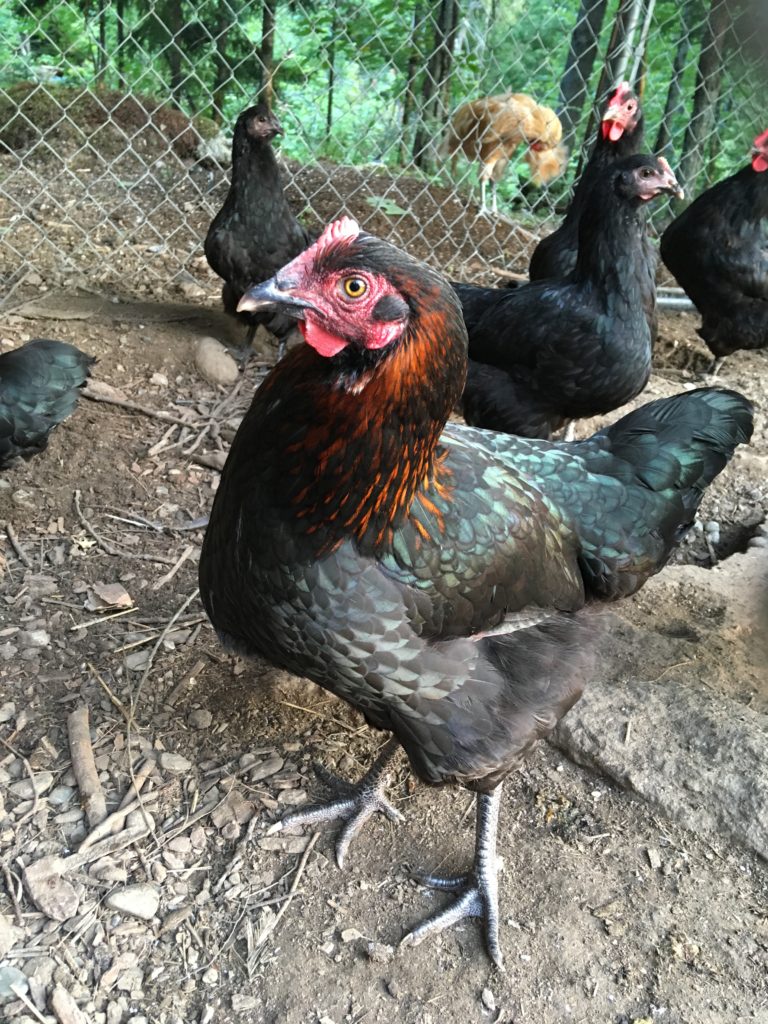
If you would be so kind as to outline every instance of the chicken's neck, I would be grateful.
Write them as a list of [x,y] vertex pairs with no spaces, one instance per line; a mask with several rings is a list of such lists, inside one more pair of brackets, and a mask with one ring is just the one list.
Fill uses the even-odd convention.
[[438,447],[439,437],[463,387],[466,370],[466,334],[458,310],[448,316],[424,311],[408,329],[406,336],[370,372],[353,383],[340,374],[338,360],[322,358],[307,345],[297,348],[274,369],[257,393],[256,402],[259,438],[248,436],[258,462],[269,451],[270,501],[281,509],[281,522],[289,521],[317,555],[337,547],[343,540],[354,537],[363,552],[373,553],[387,546],[394,528],[403,521],[418,490],[435,482],[445,482]]
[[604,170],[623,158],[633,155],[640,151],[643,135],[641,122],[633,130],[625,131],[617,142],[603,138],[600,128],[591,154],[577,183],[564,222],[568,224],[578,222],[589,199],[590,194],[595,183],[601,176]]
[[614,194],[607,194],[593,189],[579,226],[578,255],[573,277],[577,282],[590,284],[596,291],[604,291],[614,296],[632,296],[636,292],[638,275],[644,269],[648,259],[644,244],[646,228],[646,213],[643,208],[621,199]]
[[255,141],[242,139],[242,145],[233,149],[232,172],[230,192],[242,197],[241,206],[246,211],[249,207],[248,196],[262,197],[270,184],[279,180],[279,171],[274,152],[267,141]]

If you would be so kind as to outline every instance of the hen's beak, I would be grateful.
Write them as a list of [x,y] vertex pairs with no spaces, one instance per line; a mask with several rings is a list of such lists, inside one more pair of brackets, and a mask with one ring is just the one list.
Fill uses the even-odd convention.
[[253,286],[246,291],[240,300],[237,307],[237,312],[254,312],[272,310],[284,313],[297,319],[304,319],[304,309],[318,309],[310,302],[300,298],[280,286],[276,276],[267,281]]
[[663,157],[659,157],[658,161],[663,171],[661,180],[663,191],[667,192],[679,200],[685,199],[685,194],[683,189],[678,182],[668,162]]

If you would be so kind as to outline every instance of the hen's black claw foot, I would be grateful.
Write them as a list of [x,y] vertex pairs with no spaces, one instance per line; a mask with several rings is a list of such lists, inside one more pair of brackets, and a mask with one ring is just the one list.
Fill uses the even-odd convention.
[[392,821],[403,821],[403,815],[388,801],[383,792],[388,780],[388,768],[399,752],[399,744],[392,739],[386,746],[370,770],[356,786],[350,787],[350,796],[288,815],[270,827],[267,834],[273,834],[293,825],[312,825],[341,818],[347,821],[340,833],[335,846],[337,864],[342,869],[351,843],[367,820],[375,813],[385,814]]
[[401,940],[401,945],[407,947],[416,946],[429,936],[436,934],[468,917],[483,918],[487,950],[494,963],[500,970],[504,969],[499,937],[498,876],[499,862],[496,856],[496,838],[501,790],[500,786],[490,795],[479,795],[478,801],[474,868],[470,874],[445,878],[427,875],[419,878],[422,883],[432,888],[460,893],[455,902],[417,926]]

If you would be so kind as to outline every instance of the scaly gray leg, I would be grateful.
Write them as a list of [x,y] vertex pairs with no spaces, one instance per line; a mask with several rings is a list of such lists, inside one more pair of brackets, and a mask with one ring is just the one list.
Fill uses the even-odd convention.
[[384,790],[389,780],[389,768],[401,750],[398,740],[390,739],[371,768],[356,785],[350,787],[351,796],[290,814],[270,827],[266,835],[273,834],[293,825],[310,825],[340,818],[347,820],[336,842],[336,858],[338,866],[342,868],[351,843],[365,822],[375,813],[382,813],[394,821],[403,821],[403,815],[384,797]]
[[496,966],[503,970],[502,954],[499,943],[498,872],[496,851],[497,831],[502,788],[500,784],[491,795],[479,794],[477,803],[475,852],[473,870],[467,875],[446,878],[434,876],[423,876],[418,880],[431,887],[460,893],[456,902],[421,923],[401,940],[401,946],[416,946],[429,936],[450,927],[465,917],[476,916],[484,919],[486,944],[490,956]]

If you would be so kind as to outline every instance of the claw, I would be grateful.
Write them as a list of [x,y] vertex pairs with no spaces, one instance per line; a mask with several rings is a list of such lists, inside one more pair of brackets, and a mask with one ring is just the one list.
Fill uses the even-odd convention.
[[445,891],[454,891],[460,894],[454,903],[421,923],[401,940],[401,946],[408,947],[416,946],[429,936],[440,932],[467,917],[479,917],[484,920],[486,945],[491,959],[500,970],[504,970],[499,935],[498,878],[499,861],[495,852],[501,789],[500,785],[491,795],[479,795],[478,802],[476,833],[475,858],[472,872],[467,875],[445,878],[427,875],[421,878],[425,885]]
[[268,836],[294,825],[312,825],[341,818],[347,820],[338,837],[335,849],[337,865],[343,869],[350,845],[367,820],[375,813],[382,813],[393,821],[403,821],[403,815],[388,801],[383,792],[388,780],[388,768],[400,751],[399,744],[393,738],[384,748],[376,762],[356,786],[351,787],[351,795],[328,803],[292,813],[272,825],[267,831]]

